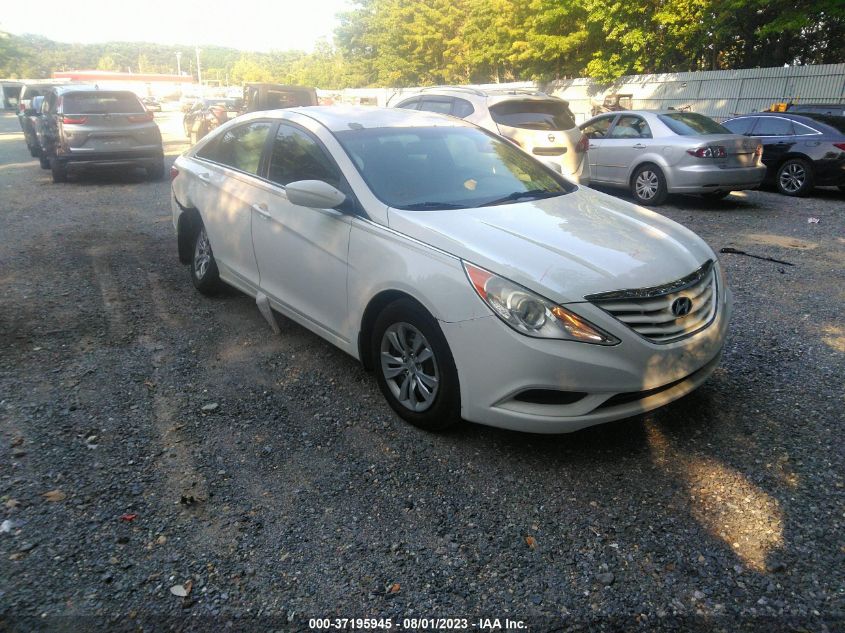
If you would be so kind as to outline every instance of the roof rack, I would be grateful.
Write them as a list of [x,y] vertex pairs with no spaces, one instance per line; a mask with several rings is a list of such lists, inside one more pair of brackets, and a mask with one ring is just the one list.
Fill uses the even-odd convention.
[[508,88],[504,87],[502,88],[492,88],[488,90],[488,93],[503,94],[521,94],[535,96],[551,96],[540,90],[532,88]]
[[464,91],[469,92],[478,96],[485,96],[486,93],[476,88],[465,86],[443,85],[438,86],[431,86],[422,88],[419,92],[424,92],[428,90],[451,90]]

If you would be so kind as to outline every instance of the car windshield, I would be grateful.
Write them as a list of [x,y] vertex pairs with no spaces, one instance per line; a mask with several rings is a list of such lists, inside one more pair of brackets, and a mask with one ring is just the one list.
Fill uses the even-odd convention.
[[559,196],[572,191],[575,187],[507,141],[474,127],[425,127],[354,129],[336,132],[336,136],[375,195],[389,206],[402,209],[453,209],[512,203],[520,200]]
[[145,109],[138,98],[133,93],[98,91],[94,92],[78,92],[66,94],[62,97],[63,109],[63,114],[145,113]]
[[711,119],[703,115],[689,112],[679,112],[659,115],[659,119],[665,124],[675,133],[682,136],[693,136],[715,134],[733,134],[730,130]]
[[490,115],[496,123],[511,127],[538,130],[568,130],[576,127],[574,117],[566,102],[559,100],[534,100],[521,99],[504,101],[490,107]]

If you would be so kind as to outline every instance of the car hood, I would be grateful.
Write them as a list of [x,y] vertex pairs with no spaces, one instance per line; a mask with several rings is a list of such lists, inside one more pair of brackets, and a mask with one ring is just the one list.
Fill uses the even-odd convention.
[[389,208],[388,221],[392,229],[508,278],[558,303],[582,302],[587,295],[610,291],[658,286],[684,277],[715,256],[704,241],[688,229],[658,214],[610,196],[581,187],[574,192],[554,198],[470,209],[426,211],[409,211]]

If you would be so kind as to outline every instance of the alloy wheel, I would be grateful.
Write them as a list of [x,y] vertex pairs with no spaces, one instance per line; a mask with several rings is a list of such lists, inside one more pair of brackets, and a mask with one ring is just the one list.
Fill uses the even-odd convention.
[[420,330],[405,321],[390,325],[383,333],[380,348],[381,370],[389,389],[400,404],[411,411],[422,412],[431,407],[437,395],[440,381],[440,373],[432,347]]
[[803,187],[806,180],[806,171],[800,163],[792,162],[784,166],[781,171],[779,177],[779,183],[782,189],[789,193],[796,193]]
[[659,187],[659,177],[655,172],[648,170],[643,170],[637,177],[635,183],[635,189],[638,196],[644,200],[650,200],[656,195]]
[[210,246],[204,226],[201,230],[196,242],[194,257],[193,262],[196,278],[202,280],[208,270],[212,256]]

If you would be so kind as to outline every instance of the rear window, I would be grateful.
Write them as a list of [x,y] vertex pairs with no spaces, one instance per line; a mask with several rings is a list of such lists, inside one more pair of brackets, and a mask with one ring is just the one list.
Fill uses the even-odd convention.
[[845,134],[845,116],[835,116],[824,114],[806,113],[802,113],[802,116],[827,125],[834,128],[841,133]]
[[144,113],[145,109],[139,99],[133,93],[98,91],[94,92],[78,92],[66,94],[62,98],[63,114],[94,114],[117,113]]
[[544,130],[568,130],[576,127],[574,117],[566,102],[555,100],[541,101],[537,100],[511,100],[502,102],[490,107],[491,116],[496,123],[511,127],[527,129]]
[[675,133],[682,136],[691,136],[715,134],[732,134],[731,130],[723,126],[711,119],[701,114],[686,112],[672,113],[659,115],[659,119],[665,124]]

